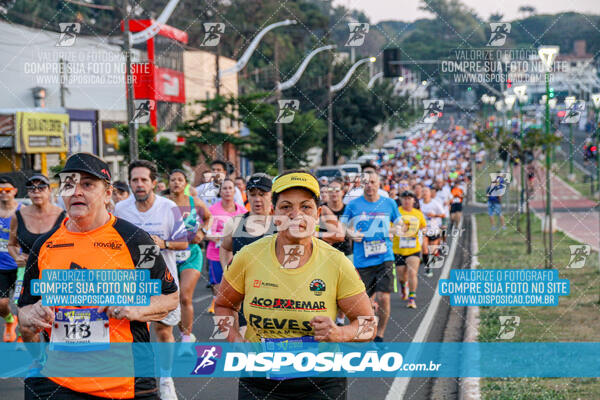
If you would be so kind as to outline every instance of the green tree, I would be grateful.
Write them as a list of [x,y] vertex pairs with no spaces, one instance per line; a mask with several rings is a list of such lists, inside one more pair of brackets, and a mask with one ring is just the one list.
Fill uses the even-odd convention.
[[[196,165],[199,153],[198,147],[189,142],[182,146],[179,146],[164,137],[157,139],[157,133],[154,127],[147,125],[137,128],[139,158],[153,161],[157,166],[160,173],[166,173],[177,168],[182,168],[183,164],[187,162],[191,165]],[[119,152],[124,155],[127,162],[130,162],[129,153],[129,134],[127,125],[119,125],[119,131],[123,138],[119,142]]]
[[[355,151],[371,144],[378,134],[374,131],[375,126],[382,124],[388,124],[392,127],[397,126],[408,126],[415,117],[405,98],[393,95],[393,82],[383,79],[370,89],[366,88],[369,79],[367,67],[360,67],[364,69],[355,72],[349,83],[342,89],[334,94],[333,101],[334,162],[338,160],[340,156],[351,157]],[[348,62],[335,66],[334,75],[334,82],[340,81],[351,66]],[[322,118],[327,122],[326,106],[323,106]],[[327,136],[325,136],[322,143],[323,148],[327,149]]]
[[246,140],[237,136],[239,129],[233,131],[220,129],[226,125],[239,127],[238,99],[232,96],[217,96],[211,99],[201,100],[195,103],[201,106],[201,111],[192,118],[182,123],[178,128],[179,133],[185,140],[187,145],[192,146],[197,149],[197,152],[203,156],[205,160],[210,160],[210,155],[205,152],[202,146],[206,145],[217,146],[229,143],[238,146],[246,143]]
[[[277,174],[277,155],[276,126],[275,122],[278,112],[277,107],[273,104],[255,101],[251,99],[242,97],[239,101],[239,110],[242,122],[247,126],[250,132],[249,140],[241,152],[252,161],[257,171],[264,171],[273,175]],[[307,159],[307,151],[312,147],[320,145],[322,138],[326,135],[327,129],[325,122],[317,117],[314,110],[295,112],[294,120],[288,124],[283,124],[284,160],[285,169],[297,168],[306,165]],[[300,109],[304,108],[300,102]]]

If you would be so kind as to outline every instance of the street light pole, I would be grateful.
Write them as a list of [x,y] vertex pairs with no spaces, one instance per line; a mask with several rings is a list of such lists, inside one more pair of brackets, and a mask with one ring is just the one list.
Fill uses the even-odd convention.
[[296,24],[298,22],[295,20],[287,20],[286,20],[271,24],[266,27],[259,32],[252,41],[244,53],[236,63],[235,65],[225,70],[219,71],[219,78],[222,78],[223,76],[240,72],[246,65],[249,59],[257,47],[259,43],[266,33],[275,28],[282,26],[287,26]]
[[[277,76],[277,80],[275,90],[275,97],[277,104],[281,98],[282,91],[293,87],[301,77],[308,65],[311,59],[317,54],[326,50],[332,50],[336,48],[336,45],[326,45],[314,50],[304,59],[299,67],[292,77],[283,83],[279,81],[278,66],[278,56],[277,47],[275,47],[275,65]],[[283,128],[279,122],[276,127],[277,139],[277,147],[278,167],[279,173],[283,173],[284,165],[283,138]]]
[[[550,172],[551,166],[551,149],[552,145],[548,142],[546,149],[546,219],[545,229],[548,229],[549,247],[546,259],[546,268],[552,268],[552,248],[553,244],[552,223],[552,219],[551,176]],[[547,95],[545,105],[545,128],[546,138],[549,139],[550,133],[550,117],[549,94],[549,81],[550,73],[548,70],[545,74],[546,92]]]
[[[283,133],[283,123],[276,123],[276,130],[277,152],[277,159],[278,173],[282,174],[285,168],[284,163]],[[278,42],[276,37],[274,40],[274,66],[276,78],[277,79],[276,86],[276,103],[279,104],[280,102],[282,93],[280,87],[279,61]]]
[[552,268],[553,264],[553,234],[552,211],[551,180],[551,160],[552,146],[550,142],[550,85],[549,87],[550,74],[554,60],[559,51],[559,46],[544,46],[539,48],[538,53],[544,67],[546,71],[545,76],[546,91],[545,108],[545,115],[546,119],[545,128],[546,137],[548,140],[546,147],[546,221],[543,228],[548,229],[548,247],[546,257],[546,268]]
[[130,161],[138,160],[138,141],[135,122],[134,121],[134,111],[135,109],[134,102],[133,79],[131,75],[131,36],[129,28],[129,0],[123,0],[123,21],[124,25],[123,34],[126,70],[127,111],[128,121],[129,145],[129,155]]
[[[573,134],[572,123],[569,123],[569,180],[573,180],[574,176],[573,161]],[[568,113],[573,105],[575,104],[576,100],[575,96],[567,96],[565,99],[566,111],[564,112]]]
[[359,66],[365,63],[370,62],[372,63],[376,61],[376,57],[368,57],[370,58],[365,58],[358,61],[352,65],[342,80],[337,84],[332,86],[330,81],[328,100],[328,124],[329,128],[328,133],[328,138],[327,159],[328,165],[333,165],[333,122],[332,103],[333,93],[342,89],[348,82],[353,74]]
[[[334,136],[333,129],[333,93],[331,90],[328,90],[328,125],[327,148],[327,165],[333,165],[333,141],[334,143],[333,136]],[[330,64],[327,79],[327,87],[331,89],[332,81],[332,70],[333,66]]]
[[[220,87],[224,76],[240,72],[247,64],[251,56],[258,46],[265,34],[274,29],[281,26],[287,26],[296,24],[297,20],[287,20],[274,23],[269,25],[264,28],[256,35],[235,65],[224,70],[220,70],[220,65],[219,61],[220,55],[220,42],[215,50],[215,65],[216,69],[215,80],[215,85],[216,97],[220,97]],[[283,133],[281,124],[276,124],[278,164],[279,172],[283,172]],[[217,153],[219,157],[223,157],[223,144],[217,147]],[[277,77],[276,87],[279,88],[279,76],[276,59],[275,66]],[[281,97],[281,91],[277,88],[275,94],[278,101]],[[277,58],[277,42],[275,42],[275,58]],[[216,121],[218,127],[220,127],[220,121]]]

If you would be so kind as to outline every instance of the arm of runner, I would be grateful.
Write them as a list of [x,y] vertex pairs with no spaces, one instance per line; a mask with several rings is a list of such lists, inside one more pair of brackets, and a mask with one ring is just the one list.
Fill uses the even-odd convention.
[[390,236],[401,236],[405,232],[407,228],[405,224],[399,211],[398,207],[393,207],[391,216],[390,214],[390,219],[392,226],[390,230]]
[[18,222],[17,218],[11,218],[10,227],[9,240],[8,238],[7,249],[9,254],[16,262],[17,266],[21,267],[26,265],[28,255],[24,253],[22,255],[20,252],[20,248],[17,239],[17,234]]
[[[340,310],[345,313],[346,317],[350,320],[350,324],[343,326],[337,326],[331,318],[326,316],[316,316],[311,320],[311,324],[315,332],[315,340],[327,342],[358,342],[371,341],[375,336],[377,329],[372,307],[366,291],[344,299],[339,299],[337,302]],[[359,330],[366,321],[370,321],[374,327],[369,335],[360,335]]]
[[320,238],[330,244],[344,241],[345,237],[344,228],[333,212],[326,206],[322,206],[321,218],[328,232],[323,232]]
[[98,312],[105,312],[109,318],[122,319],[126,319],[132,321],[148,322],[155,321],[159,321],[165,318],[169,312],[177,308],[179,301],[179,292],[169,293],[151,297],[149,306],[121,306],[99,307]]
[[42,306],[42,301],[40,296],[35,296],[31,294],[31,280],[39,278],[40,274],[38,264],[38,259],[37,255],[41,245],[36,242],[36,246],[32,249],[32,253],[28,258],[23,281],[23,289],[18,301],[19,312],[18,310],[19,325],[32,332],[37,333],[46,328],[49,329],[53,327],[50,324],[54,321],[54,313],[50,307]]
[[165,242],[168,242],[168,250],[183,250],[187,249],[188,245],[188,241],[182,241],[166,240],[162,239],[156,235],[150,235],[151,237],[154,241],[156,245],[158,245],[161,250],[163,249],[167,249],[167,243]]
[[[232,233],[229,233],[224,236],[219,249],[219,261],[223,267],[228,266],[231,261],[233,257],[233,244]],[[232,223],[233,219],[227,222]]]
[[208,231],[212,223],[212,215],[210,211],[208,206],[200,198],[196,197],[194,200],[198,214],[203,215],[203,219],[201,227],[197,232],[191,243],[198,244],[206,237],[205,232],[209,232]]
[[361,228],[357,229],[359,230],[354,230],[353,228],[349,227],[347,229],[347,233],[350,238],[354,241],[358,243],[362,242],[362,241],[364,237],[364,233],[361,232]]
[[18,313],[19,325],[36,333],[38,333],[44,329],[51,329],[52,327],[51,323],[54,321],[54,313],[50,307],[44,306],[42,304],[42,300],[38,300],[36,303],[20,308]]
[[217,234],[216,230],[221,220],[224,224],[227,220],[221,215],[212,215],[212,217],[210,223],[210,228],[205,236],[206,241],[211,241],[217,243],[223,238],[222,232]]
[[240,293],[232,287],[226,279],[223,279],[219,287],[219,292],[215,301],[215,316],[231,317],[233,325],[229,330],[227,340],[230,342],[244,342],[246,341],[239,332],[239,324],[237,316],[239,308],[244,298],[244,294]]

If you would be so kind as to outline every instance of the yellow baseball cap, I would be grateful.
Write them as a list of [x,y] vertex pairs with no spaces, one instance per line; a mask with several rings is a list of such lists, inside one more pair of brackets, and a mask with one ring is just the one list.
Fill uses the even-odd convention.
[[287,174],[275,178],[272,188],[273,193],[281,193],[281,192],[291,188],[298,187],[306,188],[315,194],[318,199],[320,196],[320,189],[319,184],[316,178],[312,175],[308,173],[298,172]]

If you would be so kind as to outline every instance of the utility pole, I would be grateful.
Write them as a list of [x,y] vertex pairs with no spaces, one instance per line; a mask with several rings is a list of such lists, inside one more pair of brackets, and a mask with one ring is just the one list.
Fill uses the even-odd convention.
[[[220,70],[220,40],[215,49],[215,93],[216,91],[215,99],[218,99],[220,96],[220,91],[221,81],[219,72]],[[224,159],[224,147],[222,143],[217,145],[216,150],[216,154],[218,159]],[[217,131],[221,132],[221,121],[219,117],[215,121],[215,126]]]
[[138,160],[138,141],[134,116],[135,109],[134,102],[133,79],[131,72],[131,47],[129,25],[129,0],[122,0],[124,29],[123,30],[123,35],[126,69],[127,110],[129,139],[129,151],[130,161]]
[[[284,159],[283,136],[283,123],[276,123],[277,151],[277,158],[278,172],[279,174],[283,173],[284,169]],[[278,42],[276,36],[274,39],[274,64],[276,83],[276,92],[275,94],[276,102],[278,105],[282,95],[280,87],[279,61],[279,57]]]
[[[544,228],[548,230],[548,250],[546,262],[546,268],[552,268],[553,262],[553,237],[552,210],[551,177],[551,158],[553,143],[552,145],[549,141],[546,146],[546,214],[547,220]],[[546,90],[545,115],[546,119],[545,123],[546,131],[546,138],[550,140],[550,117],[549,94],[549,86],[550,72],[546,72],[545,76]]]
[[327,78],[328,100],[328,124],[327,157],[327,165],[334,165],[333,146],[333,134],[334,136],[333,127],[333,110],[332,112],[333,93],[330,89],[332,84],[332,72],[333,66],[330,62]]
[[66,80],[65,73],[65,63],[64,59],[60,58],[59,63],[60,61],[60,105],[63,109],[65,106],[65,94],[68,90],[65,85]]

